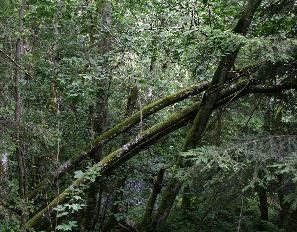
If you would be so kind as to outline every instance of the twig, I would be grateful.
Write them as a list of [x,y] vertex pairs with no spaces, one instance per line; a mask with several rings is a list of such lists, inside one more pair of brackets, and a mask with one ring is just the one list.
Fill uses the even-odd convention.
[[250,115],[243,128],[244,129],[246,129],[249,123],[258,107],[262,102],[264,98],[260,98],[260,101],[259,99],[256,105]]
[[7,54],[1,49],[0,48],[0,53],[11,62],[19,69],[25,73],[27,77],[28,76],[30,79],[35,80],[36,80],[38,84],[41,84],[39,85],[44,86],[40,81],[35,78],[24,68],[19,64],[11,57]]
[[140,123],[139,121],[140,129],[140,134],[142,134],[143,130],[143,112],[142,107],[141,96],[141,92],[140,92],[138,100],[139,100],[139,105],[140,109],[139,107],[140,113]]
[[34,79],[33,76],[28,73],[24,68],[19,65],[21,64],[19,64],[11,57],[7,54],[1,49],[0,50],[0,54],[1,52],[4,56],[5,57],[12,62],[15,66],[21,70],[28,76],[33,79]]
[[242,218],[243,208],[243,198],[241,198],[241,209],[238,223],[237,232],[240,232],[241,222],[244,218],[243,216]]

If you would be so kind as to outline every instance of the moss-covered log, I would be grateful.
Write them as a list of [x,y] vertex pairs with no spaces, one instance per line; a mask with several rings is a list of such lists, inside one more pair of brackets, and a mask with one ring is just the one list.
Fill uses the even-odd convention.
[[[80,162],[88,157],[93,157],[99,149],[109,141],[121,134],[125,132],[135,125],[142,119],[146,118],[160,110],[166,107],[183,100],[189,97],[194,96],[205,91],[208,87],[208,82],[202,82],[184,89],[176,93],[157,100],[146,106],[142,110],[142,112],[138,111],[131,116],[124,120],[119,123],[99,136],[94,140],[87,145],[80,153],[74,156],[52,172],[37,185],[29,194],[30,199],[34,198],[37,194],[48,187],[52,184],[59,178],[69,171],[75,168]],[[265,62],[261,62],[242,68],[235,72],[230,73],[230,77],[228,80],[228,84],[231,84],[240,78],[240,77],[247,76],[256,71],[259,67],[266,63]],[[234,75],[236,76],[234,79]]]
[[185,99],[191,96],[196,95],[206,90],[208,86],[208,82],[202,82],[180,91],[176,93],[157,100],[150,104],[144,107],[141,112],[138,111],[128,118],[119,123],[99,136],[93,141],[88,144],[79,154],[74,156],[63,164],[58,168],[52,172],[37,185],[29,194],[29,198],[33,198],[41,191],[46,188],[53,183],[67,172],[71,170],[79,164],[83,160],[87,158],[95,155],[97,150],[109,141],[127,130],[138,123],[141,117],[145,118],[162,109],[168,106]]
[[[32,228],[36,227],[49,212],[60,203],[66,200],[68,195],[73,192],[74,189],[82,184],[87,184],[91,181],[88,178],[89,173],[99,170],[98,175],[105,175],[120,165],[121,165],[140,151],[151,145],[161,137],[185,125],[190,120],[194,118],[198,109],[198,104],[194,104],[194,105],[173,116],[164,122],[156,124],[119,149],[113,152],[89,169],[89,170],[85,175],[73,182],[71,186],[66,189],[59,195],[47,206],[31,218],[27,223],[27,227]],[[268,86],[266,87],[267,91],[263,91],[265,90],[263,86],[250,86],[248,87],[242,83],[242,88],[234,87],[234,92],[228,89],[228,92],[231,96],[239,92],[245,92],[241,97],[255,90],[262,89],[260,90],[268,93],[269,91],[274,92],[277,90],[282,91],[297,88],[296,81],[293,81],[291,85],[287,83],[277,85],[272,87]],[[227,92],[222,91],[220,98],[228,98],[228,96],[224,95]],[[222,101],[220,104],[220,101],[214,106],[217,107],[221,106],[227,102]],[[234,98],[227,101],[230,102],[238,99],[239,98]],[[243,87],[247,91],[241,91]]]
[[66,199],[73,190],[83,184],[87,185],[91,183],[89,176],[92,172],[99,176],[107,173],[122,164],[142,149],[147,146],[151,145],[157,139],[187,123],[191,119],[192,119],[196,112],[199,104],[196,104],[191,107],[181,112],[176,114],[164,122],[156,124],[136,137],[134,140],[132,140],[119,149],[113,152],[104,158],[99,162],[91,167],[82,177],[73,182],[71,186],[66,189],[59,195],[47,206],[28,221],[27,226],[30,228],[34,228],[39,223],[42,218],[46,215],[55,207]]

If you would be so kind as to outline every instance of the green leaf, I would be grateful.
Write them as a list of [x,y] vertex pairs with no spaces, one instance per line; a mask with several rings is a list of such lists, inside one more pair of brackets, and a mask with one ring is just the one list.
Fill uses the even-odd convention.
[[80,170],[76,171],[73,173],[75,174],[74,178],[76,179],[80,178],[85,174]]

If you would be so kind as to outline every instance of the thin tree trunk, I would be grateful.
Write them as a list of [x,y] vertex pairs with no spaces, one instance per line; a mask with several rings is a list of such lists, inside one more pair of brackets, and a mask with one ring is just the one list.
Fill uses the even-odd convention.
[[164,167],[160,169],[157,175],[154,179],[154,181],[151,193],[150,193],[146,206],[143,218],[141,223],[138,227],[142,229],[142,231],[151,231],[153,232],[152,228],[150,228],[152,220],[152,217],[157,198],[161,191],[163,183],[163,179],[164,175],[166,169]]
[[[124,193],[124,189],[129,170],[129,167],[125,167],[118,172],[121,173],[121,174],[116,181],[115,186],[115,190],[116,190],[113,197],[113,204],[110,210],[110,215],[107,221],[103,227],[102,230],[103,232],[107,232],[114,228],[118,222],[115,216],[120,210],[120,203],[123,199]],[[135,110],[137,106],[138,93],[138,89],[136,85],[135,84],[132,88],[127,101],[127,106],[125,116],[127,118],[131,116]],[[130,141],[131,134],[131,130],[129,130],[125,132],[124,131],[123,136],[124,144],[125,144]]]
[[[97,86],[97,95],[95,112],[94,119],[93,130],[95,133],[95,135],[101,135],[105,130],[107,125],[108,103],[108,92],[107,94],[109,84],[107,78],[103,78],[98,80]],[[101,203],[98,197],[102,187],[101,180],[97,179],[94,183],[92,183],[88,191],[87,204],[84,215],[83,219],[82,228],[81,226],[82,231],[94,231],[96,225],[98,221],[99,215],[99,210]],[[101,9],[97,9],[98,13],[100,13],[101,19],[101,25],[104,29],[111,27],[112,20],[111,16],[112,10],[111,2],[105,0],[102,4]],[[104,36],[104,37],[100,43],[100,55],[104,57],[108,55],[112,48],[112,44],[110,34]],[[93,157],[95,162],[99,162],[102,156],[102,148],[98,148],[96,152],[96,156]],[[109,73],[108,63],[107,59],[102,65],[104,69],[105,74]]]
[[[9,177],[8,176],[8,153],[4,152],[1,154],[0,152],[0,198],[5,201],[7,199],[8,195],[8,185],[7,187]],[[1,141],[0,144],[1,146]]]
[[[85,210],[82,218],[81,227],[81,231],[94,231],[96,225],[99,217],[99,210],[101,203],[101,198],[99,198],[99,193],[102,187],[101,180],[98,179],[93,183],[90,186],[87,192],[87,201]],[[106,85],[102,85],[100,89],[98,95],[97,94],[96,114],[94,122],[95,122],[95,126],[94,130],[97,135],[101,134],[105,129],[106,125],[107,109],[107,101],[104,86]],[[95,162],[99,162],[102,156],[102,148],[99,148],[96,153],[96,156],[93,157]]]
[[280,219],[280,224],[282,228],[286,228],[287,224],[287,221],[289,217],[289,213],[290,205],[289,203],[285,201],[285,196],[283,182],[283,175],[279,175],[278,178],[278,195],[280,207],[279,217]]
[[[21,93],[20,86],[21,70],[16,66],[14,76],[15,100],[15,121],[16,125],[15,136],[16,149],[15,152],[18,166],[19,178],[19,193],[22,200],[25,204],[28,199],[28,192],[26,168],[24,150],[23,152],[22,146],[20,126],[22,116]],[[22,34],[24,29],[23,26],[23,20],[24,18],[26,1],[22,0],[21,5],[19,11],[19,23],[18,27],[19,37],[16,42],[15,61],[19,64],[21,59],[23,44]],[[22,208],[21,223],[24,229],[26,222],[27,216],[27,212]]]
[[[182,201],[181,202],[182,210],[183,210],[185,215],[188,216],[189,216],[189,220],[191,219],[191,215],[193,208],[192,209],[191,199],[195,193],[191,193],[191,188],[189,185],[185,185],[183,189]],[[210,143],[216,146],[218,146],[221,144],[222,130],[222,110],[219,108],[217,112],[216,120],[215,125],[215,129],[211,136],[212,136]]]
[[257,186],[256,189],[256,191],[258,195],[259,201],[260,217],[261,220],[268,221],[268,208],[267,193],[266,189],[262,186]]

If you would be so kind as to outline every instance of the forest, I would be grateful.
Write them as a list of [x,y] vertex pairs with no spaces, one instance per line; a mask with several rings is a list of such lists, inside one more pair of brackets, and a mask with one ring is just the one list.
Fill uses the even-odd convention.
[[68,231],[99,232],[297,232],[297,8],[297,0],[0,0],[0,232],[63,232]]

